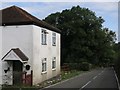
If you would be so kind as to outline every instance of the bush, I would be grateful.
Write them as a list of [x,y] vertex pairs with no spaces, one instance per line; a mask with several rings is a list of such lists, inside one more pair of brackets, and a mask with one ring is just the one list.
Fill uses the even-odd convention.
[[120,82],[120,64],[119,66],[120,62],[119,59],[115,64],[115,66],[114,67],[117,74],[118,80],[119,78],[119,84]]
[[70,69],[68,70],[73,70],[86,71],[90,70],[92,67],[92,65],[87,62],[84,62],[80,63],[65,63],[64,66],[66,66]]
[[81,65],[81,69],[84,71],[89,71],[92,66],[92,65],[87,62],[82,62]]

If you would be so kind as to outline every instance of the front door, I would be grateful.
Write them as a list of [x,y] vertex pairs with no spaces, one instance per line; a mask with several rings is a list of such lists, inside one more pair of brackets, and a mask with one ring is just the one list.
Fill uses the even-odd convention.
[[13,61],[13,85],[21,85],[22,83],[22,68],[23,64],[19,61]]

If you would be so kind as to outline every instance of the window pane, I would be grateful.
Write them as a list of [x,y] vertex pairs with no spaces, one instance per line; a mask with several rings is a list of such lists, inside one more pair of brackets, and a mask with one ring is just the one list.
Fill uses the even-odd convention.
[[42,41],[41,41],[43,45],[46,44],[48,43],[46,43],[47,39],[46,31],[44,30],[43,29],[41,33],[43,33],[41,35]]
[[45,72],[46,70],[46,62],[45,64]]
[[45,57],[42,61],[42,72],[46,71],[47,69],[47,64],[46,66],[47,61],[46,63],[46,59]]
[[56,45],[56,33],[52,33],[52,45]]
[[44,64],[42,62],[42,73],[44,70]]
[[47,40],[46,34],[44,34],[44,44],[46,44],[46,38]]
[[56,68],[56,57],[54,57],[52,61],[52,69]]
[[42,38],[41,39],[43,45],[43,33],[42,35]]

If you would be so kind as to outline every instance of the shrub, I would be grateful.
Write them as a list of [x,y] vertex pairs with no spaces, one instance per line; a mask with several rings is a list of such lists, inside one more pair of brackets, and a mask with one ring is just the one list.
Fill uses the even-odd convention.
[[[86,71],[90,70],[92,67],[93,66],[89,63],[87,62],[84,62],[80,63],[65,63],[63,67],[67,66],[66,67],[70,69],[68,70],[73,70]],[[64,69],[63,68],[63,70],[64,70]]]
[[89,71],[92,66],[90,63],[86,62],[82,62],[81,65],[81,69],[84,71]]

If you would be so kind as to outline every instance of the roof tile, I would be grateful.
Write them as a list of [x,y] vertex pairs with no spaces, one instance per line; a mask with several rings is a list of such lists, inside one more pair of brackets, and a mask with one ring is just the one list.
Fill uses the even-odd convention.
[[0,25],[4,26],[15,25],[36,25],[41,27],[46,28],[53,31],[61,33],[59,32],[61,32],[58,28],[54,27],[47,23],[35,17],[24,10],[16,6],[13,6],[0,10],[0,13],[2,13],[2,23]]

